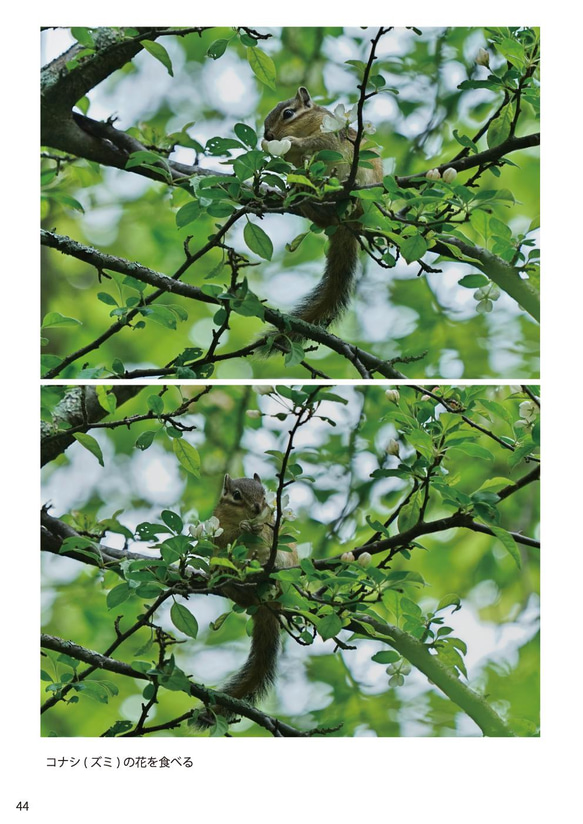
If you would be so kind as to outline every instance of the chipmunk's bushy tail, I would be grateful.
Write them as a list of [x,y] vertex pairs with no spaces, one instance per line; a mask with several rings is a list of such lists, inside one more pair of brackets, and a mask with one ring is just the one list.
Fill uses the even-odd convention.
[[[275,680],[280,646],[280,626],[276,615],[268,606],[259,606],[253,617],[253,626],[250,653],[242,668],[228,680],[221,690],[231,696],[254,705],[266,695]],[[211,713],[206,712],[198,717],[195,726],[202,730],[208,728],[213,722]],[[217,705],[213,710],[230,718],[232,714]]]
[[353,288],[358,259],[358,242],[351,228],[340,225],[330,239],[325,270],[321,280],[317,285],[294,309],[291,314],[311,323],[326,327],[339,318],[349,304]]
[[[358,242],[352,230],[346,226],[340,225],[330,239],[324,273],[319,283],[291,312],[291,316],[325,328],[338,319],[349,305],[353,289],[358,260]],[[289,340],[301,343],[304,339],[300,332],[292,331],[280,332],[273,328],[266,337],[273,342],[268,348],[257,353],[261,357],[266,357],[278,351],[289,351]]]
[[223,687],[223,691],[234,697],[254,704],[265,696],[275,680],[280,644],[280,626],[277,617],[268,606],[260,606],[253,617],[253,627],[250,653],[244,665]]

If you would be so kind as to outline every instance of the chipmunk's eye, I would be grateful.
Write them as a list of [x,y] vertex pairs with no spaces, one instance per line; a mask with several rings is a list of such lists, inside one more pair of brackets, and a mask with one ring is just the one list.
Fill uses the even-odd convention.
[[295,112],[293,109],[285,109],[282,114],[282,119],[286,119],[285,120],[289,119],[294,116]]
[[238,490],[234,490],[232,494],[233,500],[238,501],[240,501],[242,498],[241,492]]

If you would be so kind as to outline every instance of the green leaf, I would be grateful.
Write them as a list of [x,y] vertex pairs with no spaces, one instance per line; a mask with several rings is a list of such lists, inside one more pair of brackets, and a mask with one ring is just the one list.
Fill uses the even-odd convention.
[[170,75],[174,77],[171,60],[164,46],[157,42],[146,40],[141,41],[142,45],[150,54],[164,65]]
[[265,155],[260,150],[251,150],[236,158],[233,162],[233,169],[239,181],[243,182],[251,177],[262,168],[265,162]]
[[98,385],[96,388],[96,395],[100,406],[109,414],[114,413],[117,407],[117,400],[114,394],[110,391],[111,387],[107,387],[103,385]]
[[418,500],[418,496],[414,495],[408,503],[401,508],[398,518],[398,527],[400,532],[404,532],[414,526],[418,522],[420,515],[420,504]]
[[74,318],[68,317],[63,315],[59,312],[49,312],[44,317],[41,328],[45,329],[48,328],[62,326],[68,326],[81,325],[80,321]]
[[130,596],[131,592],[130,586],[126,583],[122,583],[109,591],[106,598],[106,603],[109,610],[117,606],[124,601]]
[[171,620],[175,627],[185,634],[196,639],[198,632],[198,624],[195,617],[184,605],[175,602],[172,606],[170,613]]
[[164,510],[161,514],[162,521],[171,529],[176,532],[179,533],[183,530],[183,522],[178,514],[170,510]]
[[400,250],[407,263],[411,263],[416,260],[420,259],[427,251],[429,246],[423,235],[417,234],[412,236],[404,239],[400,243]]
[[115,298],[108,293],[104,292],[97,293],[97,298],[102,302],[107,305],[118,306],[118,303]]
[[87,48],[94,49],[95,47],[95,43],[92,35],[88,28],[82,27],[71,27],[71,34],[79,43]]
[[516,543],[513,537],[509,532],[502,528],[489,524],[489,527],[494,534],[513,558],[518,568],[521,568],[521,561],[520,552]]
[[323,640],[327,640],[338,634],[342,628],[342,623],[339,617],[334,613],[330,613],[317,622],[317,629]]
[[493,120],[488,128],[487,137],[487,143],[489,148],[493,148],[501,144],[510,136],[512,123],[514,116],[514,106],[509,102],[501,111],[498,117]]
[[210,45],[207,51],[207,55],[215,60],[221,57],[225,52],[229,42],[229,40],[225,39],[217,39]]
[[234,132],[240,140],[252,149],[254,149],[257,143],[257,133],[249,126],[242,123],[237,123],[234,127]]
[[148,407],[154,414],[159,415],[163,413],[164,407],[164,402],[163,398],[158,395],[150,395],[147,399],[147,403]]
[[73,438],[96,457],[103,468],[104,465],[103,456],[99,444],[94,437],[85,433],[74,433]]
[[201,215],[201,208],[200,203],[196,200],[192,200],[179,209],[176,214],[176,223],[178,228],[182,228],[194,221]]
[[247,59],[252,70],[258,79],[264,84],[275,91],[276,89],[275,83],[276,73],[275,65],[272,59],[258,47],[247,47]]
[[197,450],[183,438],[175,438],[173,441],[173,451],[180,463],[188,472],[196,477],[200,477],[200,457]]
[[135,447],[143,451],[144,450],[150,447],[157,433],[153,430],[148,430],[141,433],[138,437],[135,443]]
[[255,223],[247,222],[244,229],[244,239],[249,249],[261,257],[267,260],[271,260],[273,253],[273,245],[271,240],[264,230]]
[[462,286],[466,288],[471,288],[473,289],[485,286],[489,283],[489,279],[485,275],[479,274],[471,274],[463,276],[458,282],[458,285]]
[[401,656],[396,652],[391,650],[392,651],[382,651],[378,652],[372,656],[372,660],[378,663],[385,664],[395,663],[399,660]]

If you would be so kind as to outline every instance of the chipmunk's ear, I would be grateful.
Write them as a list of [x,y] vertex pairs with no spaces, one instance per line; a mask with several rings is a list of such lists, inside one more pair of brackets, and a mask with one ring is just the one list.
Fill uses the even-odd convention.
[[222,495],[224,496],[229,490],[231,486],[231,478],[229,474],[225,474],[223,481]]
[[310,95],[306,87],[300,86],[297,91],[296,99],[299,104],[309,108],[312,104]]
[[260,477],[256,472],[253,477],[256,482],[260,484],[262,484],[262,482]]

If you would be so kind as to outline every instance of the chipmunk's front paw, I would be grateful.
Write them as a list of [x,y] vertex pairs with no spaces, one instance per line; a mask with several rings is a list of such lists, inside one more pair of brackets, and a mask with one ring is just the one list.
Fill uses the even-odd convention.
[[262,528],[262,524],[255,521],[249,520],[242,520],[239,525],[241,531],[253,534],[259,534]]

